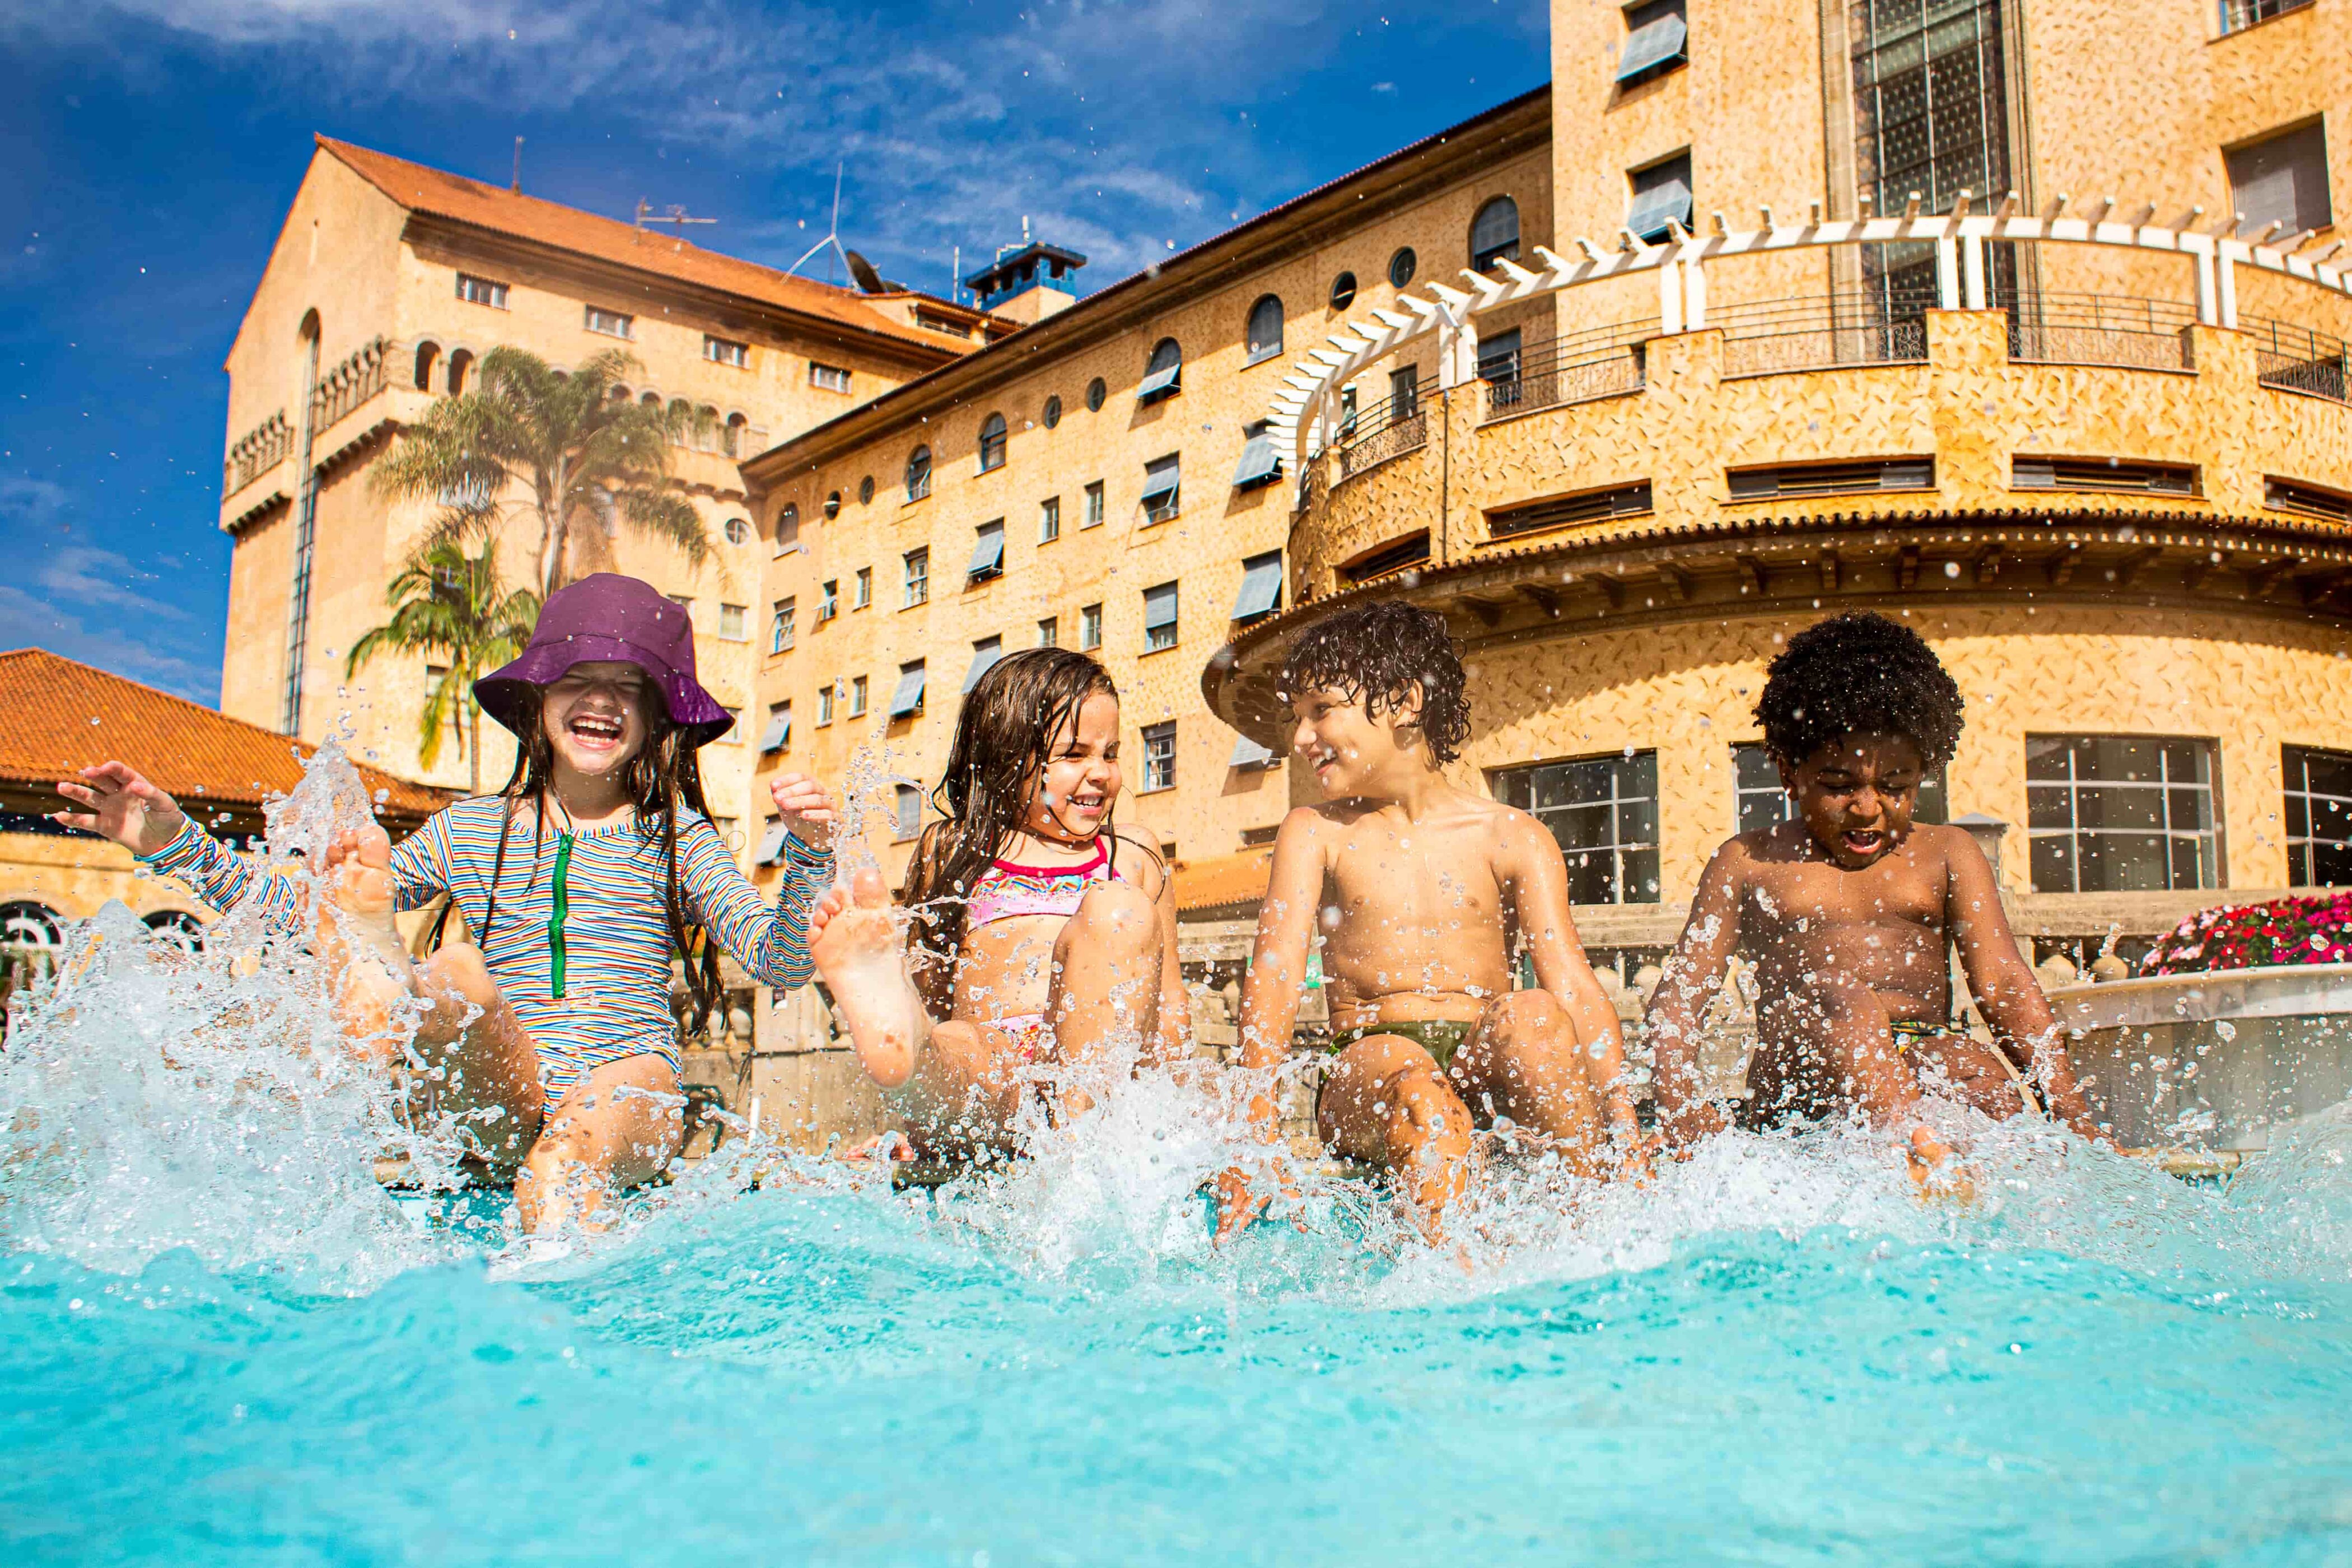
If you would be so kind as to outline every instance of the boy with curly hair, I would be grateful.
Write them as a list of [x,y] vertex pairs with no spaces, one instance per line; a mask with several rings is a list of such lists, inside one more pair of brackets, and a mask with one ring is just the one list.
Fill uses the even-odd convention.
[[[1313,770],[1328,803],[1292,811],[1280,827],[1242,1003],[1241,1062],[1266,1075],[1286,1057],[1301,1000],[1311,937],[1318,924],[1334,1037],[1316,1115],[1322,1142],[1340,1154],[1385,1167],[1428,1232],[1466,1184],[1474,1127],[1506,1119],[1592,1174],[1603,1174],[1637,1139],[1616,1014],[1586,960],[1571,921],[1562,849],[1532,816],[1449,784],[1443,773],[1469,731],[1465,671],[1441,616],[1398,602],[1367,601],[1339,610],[1302,633],[1280,678],[1296,719],[1292,747]],[[1220,1238],[1243,1227],[1266,1203],[1270,1183],[1234,1169],[1219,1179]],[[1263,1092],[1251,1108],[1261,1135],[1279,1151],[1277,1110]],[[1531,954],[1538,989],[1514,990],[1514,947]]]
[[[1915,822],[1920,782],[1952,757],[1963,721],[1960,690],[1922,637],[1880,615],[1849,614],[1824,620],[1796,635],[1770,665],[1755,712],[1797,816],[1724,843],[1703,873],[1688,921],[1648,1013],[1657,1106],[1666,1143],[1678,1147],[1725,1126],[1723,1110],[1704,1099],[1697,1068],[1700,1024],[1736,952],[1757,962],[1759,1038],[1738,1123],[1748,1131],[1860,1109],[1882,1128],[1906,1140],[1912,1175],[1922,1180],[1950,1153],[1920,1116],[1922,1070],[1995,1119],[2018,1115],[2030,1082],[2048,1107],[2086,1137],[2096,1134],[2047,1002],[2012,938],[1989,863],[1965,829]],[[1968,981],[1999,1048],[1973,1040],[1954,1023],[1948,943],[1956,943]]]

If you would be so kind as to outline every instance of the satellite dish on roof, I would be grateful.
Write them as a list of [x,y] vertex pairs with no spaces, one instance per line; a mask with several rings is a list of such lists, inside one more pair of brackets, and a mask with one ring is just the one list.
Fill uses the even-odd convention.
[[861,291],[869,294],[877,294],[887,291],[888,287],[872,264],[857,251],[846,250],[844,255],[849,271]]

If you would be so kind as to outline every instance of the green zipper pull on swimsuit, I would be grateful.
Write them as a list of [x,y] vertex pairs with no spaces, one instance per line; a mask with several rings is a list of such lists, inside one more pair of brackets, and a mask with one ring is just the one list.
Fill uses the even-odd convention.
[[564,999],[566,962],[564,925],[568,911],[568,873],[573,847],[573,834],[566,831],[561,835],[552,876],[552,908],[548,928],[551,955],[551,997]]

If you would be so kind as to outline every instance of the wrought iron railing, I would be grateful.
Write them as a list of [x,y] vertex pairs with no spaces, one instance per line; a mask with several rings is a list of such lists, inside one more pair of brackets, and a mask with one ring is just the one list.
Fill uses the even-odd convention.
[[1423,447],[1428,439],[1430,403],[1437,395],[1437,382],[1430,377],[1370,405],[1343,414],[1335,447],[1339,467],[1338,478],[1343,481],[1381,463]]
[[2224,0],[2222,7],[2222,30],[2224,34],[2232,33],[2285,13],[2312,4],[2314,0]]
[[384,389],[387,383],[387,343],[380,337],[358,350],[320,378],[310,397],[311,429],[314,434],[324,431]]
[[2197,321],[2194,306],[2174,301],[2116,296],[2043,291],[2010,304],[2007,332],[2009,357],[2015,363],[2095,365],[2164,370],[2194,370],[2193,343],[2187,329]]
[[2326,398],[2342,404],[2352,400],[2352,347],[2341,339],[2273,319],[2240,316],[2240,330],[2254,339],[2259,383],[2266,386]]
[[224,496],[236,492],[284,459],[292,447],[293,432],[282,409],[233,444],[224,466]]
[[1874,291],[1856,290],[1804,298],[1730,305],[1710,310],[1707,324],[1724,331],[1724,374],[1727,377],[1770,374],[1846,366],[1924,362],[1927,356],[1924,316],[1892,313],[1884,296]]
[[1657,332],[1654,321],[1642,321],[1592,329],[1529,344],[1507,360],[1482,365],[1486,418],[1490,420],[1545,408],[1640,392],[1645,384],[1644,343]]

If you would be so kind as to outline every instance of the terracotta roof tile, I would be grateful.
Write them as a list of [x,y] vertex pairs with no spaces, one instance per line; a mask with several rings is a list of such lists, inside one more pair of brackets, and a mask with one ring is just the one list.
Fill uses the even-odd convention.
[[[971,352],[975,342],[910,325],[874,307],[865,295],[702,248],[675,236],[648,232],[634,225],[491,185],[321,135],[316,142],[397,204],[417,212],[533,241],[831,321],[838,325],[954,355]],[[938,301],[942,309],[972,315],[964,308]]]
[[[47,791],[81,767],[120,759],[176,797],[257,810],[268,798],[289,792],[303,775],[296,752],[307,758],[316,748],[139,683],[35,647],[0,653],[0,784]],[[377,809],[389,822],[414,824],[455,798],[455,793],[420,785],[362,765],[359,770],[372,796],[383,792]]]
[[1269,879],[1272,851],[1270,847],[1251,849],[1243,853],[1180,865],[1174,872],[1175,902],[1180,912],[1192,912],[1228,907],[1253,907],[1263,902]]

